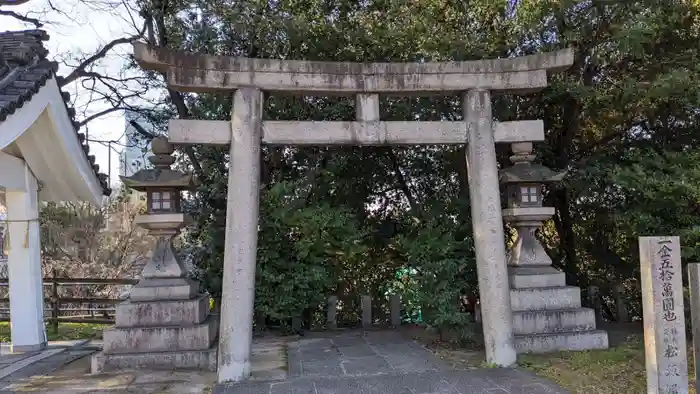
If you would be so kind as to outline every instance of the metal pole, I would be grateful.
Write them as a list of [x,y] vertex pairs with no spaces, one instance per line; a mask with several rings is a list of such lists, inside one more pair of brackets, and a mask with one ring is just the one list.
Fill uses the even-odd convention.
[[111,185],[111,155],[112,149],[111,145],[113,141],[109,141],[108,144],[108,180],[107,182],[108,186]]

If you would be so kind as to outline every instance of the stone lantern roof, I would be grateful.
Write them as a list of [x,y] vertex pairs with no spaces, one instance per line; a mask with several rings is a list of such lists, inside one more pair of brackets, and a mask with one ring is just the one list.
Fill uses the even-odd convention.
[[565,177],[566,172],[557,173],[546,167],[538,164],[518,164],[499,171],[499,181],[503,184],[526,183],[548,183],[561,181]]
[[186,190],[192,189],[195,185],[195,181],[192,174],[173,170],[169,167],[174,163],[175,159],[172,155],[174,150],[172,146],[164,136],[158,136],[153,139],[151,144],[153,155],[148,158],[155,168],[149,169],[141,169],[130,177],[120,176],[122,182],[128,187],[138,191],[145,191],[155,188],[172,188]]
[[499,171],[499,183],[504,184],[539,183],[546,183],[559,182],[566,176],[566,172],[556,172],[543,165],[531,163],[536,157],[532,152],[532,142],[525,142],[523,143],[516,143],[512,144],[512,150],[514,154],[510,159],[514,165]]

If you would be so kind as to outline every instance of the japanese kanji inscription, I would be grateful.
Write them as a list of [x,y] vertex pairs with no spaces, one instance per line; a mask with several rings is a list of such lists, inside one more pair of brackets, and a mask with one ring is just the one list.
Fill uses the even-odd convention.
[[677,394],[688,392],[688,377],[683,299],[682,273],[680,255],[680,243],[678,237],[639,237],[639,243],[643,300],[644,330],[648,393]]

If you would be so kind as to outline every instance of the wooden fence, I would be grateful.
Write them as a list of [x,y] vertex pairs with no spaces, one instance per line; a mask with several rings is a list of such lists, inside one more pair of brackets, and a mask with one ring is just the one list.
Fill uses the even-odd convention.
[[[113,313],[115,305],[125,300],[118,298],[60,297],[59,287],[64,286],[91,285],[133,285],[137,283],[137,279],[78,278],[62,278],[57,276],[54,269],[53,276],[43,278],[43,284],[50,287],[49,296],[45,297],[45,313],[46,319],[51,325],[54,331],[57,332],[59,322],[91,323],[98,324],[114,324],[114,317]],[[5,278],[0,278],[0,288],[9,286],[9,280]],[[9,307],[0,307],[0,313],[8,314],[9,310]],[[104,313],[102,318],[94,318],[94,312]],[[9,303],[9,297],[0,298],[0,303]],[[9,316],[0,316],[0,321],[10,321]],[[89,316],[75,316],[80,312],[88,312]],[[63,307],[71,304],[71,307]]]
[[[114,324],[114,306],[124,300],[118,297],[114,298],[80,297],[61,297],[59,287],[64,286],[91,285],[106,286],[130,286],[137,283],[138,279],[78,278],[64,278],[58,277],[54,269],[52,277],[43,277],[43,284],[50,287],[44,300],[45,304],[45,315],[53,330],[57,333],[59,322],[89,323],[98,324]],[[622,285],[605,288],[590,286],[584,289],[583,306],[594,309],[597,323],[601,325],[605,321],[624,323],[631,321],[629,312],[622,296],[626,291]],[[372,297],[363,294],[359,307],[359,323],[366,327],[374,324],[378,318],[373,311],[374,307]],[[400,296],[394,295],[387,299],[388,315],[385,322],[393,326],[399,326],[402,321],[402,301]],[[329,296],[327,302],[325,325],[328,329],[338,327],[338,319],[336,307],[339,300],[337,296]],[[471,300],[470,304],[475,307],[468,312],[476,322],[480,321],[481,310],[475,300]],[[0,317],[0,321],[9,321],[9,305],[5,307],[0,306]],[[302,317],[292,319],[292,327],[302,325]],[[9,286],[9,281],[5,278],[0,278],[0,288]],[[0,297],[0,304],[9,303],[9,297]],[[102,313],[101,317],[95,318],[95,312]],[[76,315],[84,311],[89,315]],[[604,298],[610,298],[610,302],[604,302]]]

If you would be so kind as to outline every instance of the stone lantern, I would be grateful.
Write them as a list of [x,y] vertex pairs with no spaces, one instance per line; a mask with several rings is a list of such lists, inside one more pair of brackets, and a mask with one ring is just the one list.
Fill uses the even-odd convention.
[[214,371],[216,367],[216,351],[214,343],[218,330],[218,320],[209,313],[209,296],[198,293],[198,283],[186,277],[186,270],[181,260],[174,251],[172,241],[189,219],[181,212],[181,194],[194,186],[193,175],[169,169],[175,160],[172,156],[173,149],[165,137],[157,137],[152,140],[153,156],[148,158],[155,168],[141,170],[130,177],[120,177],[127,187],[147,193],[147,214],[137,216],[134,222],[156,238],[156,245],[151,258],[143,268],[139,282],[130,289],[129,299],[116,306],[115,327],[105,330],[103,351],[92,357],[92,373],[125,368],[194,369]]
[[518,236],[513,247],[508,254],[508,265],[516,267],[528,265],[535,265],[542,266],[551,264],[551,260],[548,256],[535,236],[536,230],[555,213],[554,208],[542,206],[542,186],[546,183],[561,181],[566,173],[556,173],[541,165],[531,163],[535,158],[531,141],[511,144],[513,154],[510,158],[514,165],[500,171],[499,175],[500,181],[506,188],[507,200],[506,207],[503,211],[504,220],[516,228]]
[[510,296],[513,324],[513,336],[516,352],[520,353],[531,352],[539,353],[558,350],[602,349],[608,347],[608,340],[606,331],[596,329],[596,319],[593,309],[581,307],[581,293],[579,287],[567,286],[565,274],[552,266],[552,261],[535,235],[536,230],[555,213],[555,208],[542,206],[542,186],[548,183],[561,181],[566,173],[557,173],[539,164],[533,164],[535,157],[531,141],[511,144],[513,166],[501,170],[499,174],[500,182],[505,186],[507,194],[506,208],[502,210],[504,221],[510,223],[517,231],[517,237],[507,255]]
[[156,236],[157,242],[152,259],[146,264],[141,274],[143,279],[168,279],[168,282],[144,283],[149,286],[142,286],[142,281],[131,290],[130,297],[132,301],[139,301],[152,298],[154,289],[153,284],[167,283],[169,297],[188,299],[195,295],[198,289],[195,282],[185,278],[186,270],[180,259],[173,253],[172,241],[189,220],[181,211],[181,197],[182,191],[192,189],[194,185],[193,175],[169,169],[176,159],[172,157],[173,149],[165,137],[155,137],[151,143],[153,155],[148,158],[155,168],[151,169],[142,169],[130,177],[120,177],[125,186],[140,192],[145,192],[147,197],[147,214],[137,216],[135,223],[141,227],[149,230],[149,235]]

